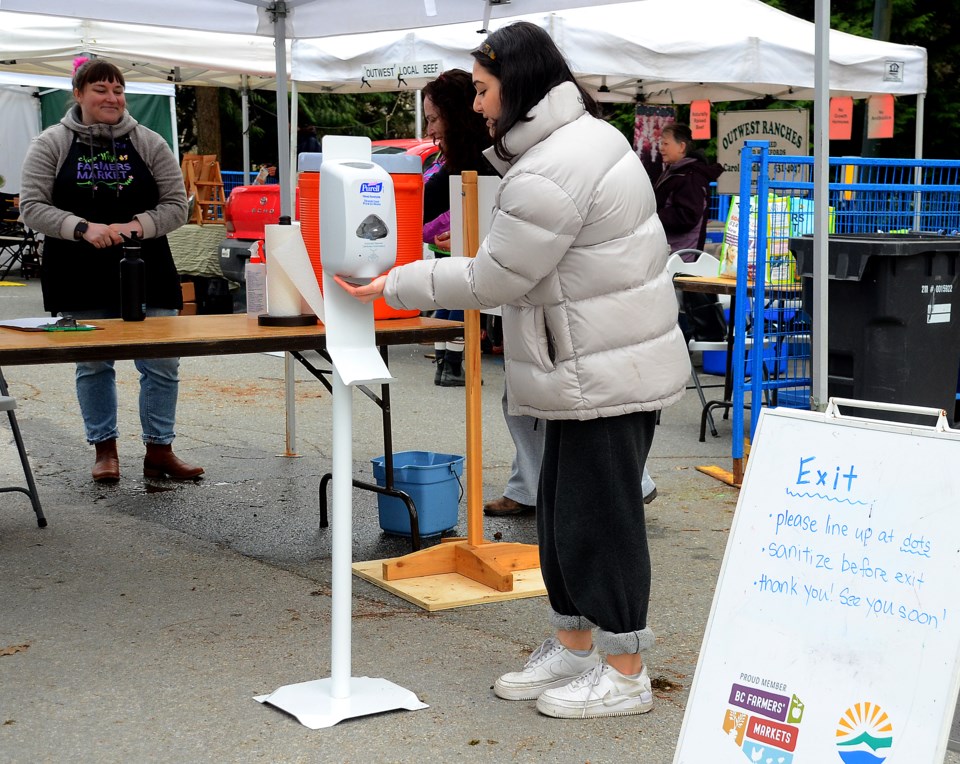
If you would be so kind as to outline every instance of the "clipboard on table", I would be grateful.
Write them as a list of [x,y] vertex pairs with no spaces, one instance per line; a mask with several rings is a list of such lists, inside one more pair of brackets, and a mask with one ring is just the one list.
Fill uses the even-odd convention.
[[70,331],[89,331],[103,328],[88,324],[81,324],[71,318],[57,318],[43,317],[41,318],[29,318],[7,319],[0,320],[0,328],[7,328],[21,331],[34,332],[49,331],[53,332]]

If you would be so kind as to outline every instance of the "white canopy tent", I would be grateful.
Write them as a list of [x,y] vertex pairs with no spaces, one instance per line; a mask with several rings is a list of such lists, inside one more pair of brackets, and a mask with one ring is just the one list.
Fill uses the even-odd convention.
[[[172,0],[159,3],[134,3],[127,0],[102,0],[86,5],[79,14],[76,4],[67,0],[0,0],[0,11],[13,11],[29,14],[43,14],[70,18],[149,26],[153,31],[129,35],[128,42],[135,47],[138,39],[154,34],[155,28],[170,27],[173,40],[196,34],[194,49],[202,49],[208,33],[272,36],[274,41],[277,99],[278,157],[289,156],[287,81],[288,39],[316,37],[482,20],[485,25],[492,18],[501,17],[521,11],[536,12],[580,6],[619,2],[614,0],[517,0],[507,3],[502,0],[413,0],[409,2],[378,0],[359,12],[355,0]],[[290,215],[290,168],[281,160],[278,170],[281,193],[281,215]]]
[[[814,99],[815,24],[784,13],[758,0],[639,0],[620,4],[562,10],[499,19],[492,27],[523,19],[543,27],[564,52],[578,78],[605,99],[638,100],[649,103],[688,103],[699,98],[714,101],[743,100],[766,96],[790,100]],[[421,87],[428,80],[405,77],[402,86],[394,79],[363,81],[363,66],[440,60],[444,68],[471,68],[470,53],[482,40],[477,22],[387,32],[294,40],[292,51],[292,79],[335,92],[358,92]],[[829,37],[831,94],[862,98],[872,94],[917,95],[926,91],[927,56],[923,48],[874,40],[832,30]]]
[[[255,35],[217,34],[162,26],[148,28],[129,24],[70,17],[6,12],[0,12],[0,71],[71,77],[73,72],[73,58],[80,55],[92,55],[108,59],[119,67],[129,82],[166,82],[185,85],[203,85],[236,88],[241,87],[241,76],[246,74],[250,88],[273,86],[276,78],[273,40]],[[6,2],[0,2],[0,9],[6,8]]]

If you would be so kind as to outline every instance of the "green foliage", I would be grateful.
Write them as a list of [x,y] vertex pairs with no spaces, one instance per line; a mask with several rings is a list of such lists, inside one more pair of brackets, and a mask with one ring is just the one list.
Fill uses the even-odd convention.
[[[924,47],[928,56],[927,92],[924,102],[924,157],[939,159],[956,159],[960,128],[956,115],[960,109],[960,79],[957,74],[960,63],[960,39],[957,35],[958,3],[954,0],[936,3],[919,0],[888,0],[890,8],[889,42]],[[832,29],[873,38],[875,8],[886,4],[885,0],[835,0],[830,4]],[[916,98],[910,97],[897,99],[895,110],[895,133],[893,139],[877,141],[878,155],[888,157],[914,157]],[[853,140],[846,142],[831,142],[831,154],[836,155],[860,155],[865,102],[857,100],[854,111]],[[764,0],[770,5],[810,21],[815,21],[815,6],[807,0]]]
[[[298,124],[302,126],[312,125],[317,128],[318,139],[328,134],[365,136],[374,139],[412,136],[412,113],[413,93],[342,94],[298,93]],[[275,162],[277,141],[276,108],[276,97],[273,91],[251,91],[249,98],[251,160],[255,164],[265,161]],[[239,92],[221,91],[221,109],[224,133],[224,149],[225,165],[240,167],[242,162],[241,106]]]

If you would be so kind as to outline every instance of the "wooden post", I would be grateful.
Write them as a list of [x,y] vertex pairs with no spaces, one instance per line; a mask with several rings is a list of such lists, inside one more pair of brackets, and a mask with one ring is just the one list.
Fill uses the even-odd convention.
[[[466,399],[467,539],[449,539],[439,545],[384,562],[382,570],[384,581],[405,579],[445,573],[457,573],[501,592],[513,591],[513,572],[539,568],[539,555],[536,545],[513,543],[491,543],[483,540],[482,489],[482,459],[480,342],[479,311],[469,309],[464,316]],[[462,174],[465,257],[474,257],[479,247],[479,225],[477,172],[469,171]]]
[[[483,539],[482,516],[482,420],[481,391],[481,361],[479,311],[469,310],[464,313],[466,400],[467,538],[469,545],[479,545]],[[479,246],[478,192],[476,171],[462,173],[464,256],[474,258]]]

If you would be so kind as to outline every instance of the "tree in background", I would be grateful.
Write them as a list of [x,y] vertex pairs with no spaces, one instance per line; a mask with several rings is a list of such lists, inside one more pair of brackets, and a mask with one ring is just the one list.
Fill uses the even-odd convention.
[[[890,22],[890,42],[925,47],[928,57],[927,92],[924,104],[924,157],[937,159],[956,159],[960,127],[956,116],[960,107],[960,81],[957,76],[960,59],[960,39],[957,35],[958,3],[954,0],[943,3],[924,2],[920,0],[832,0],[831,5],[831,28],[865,37],[873,37],[875,11],[881,5],[889,6]],[[908,158],[914,155],[916,103],[912,96],[896,101],[894,138],[877,141],[877,155],[892,158]],[[855,101],[853,139],[847,142],[831,141],[831,155],[861,155],[862,129],[865,108],[865,101]],[[769,5],[811,22],[815,20],[815,7],[809,0],[765,0]]]
[[[326,134],[367,136],[373,140],[413,136],[414,92],[391,92],[359,94],[299,93],[299,125],[315,125],[319,139]],[[239,91],[223,88],[182,87],[177,90],[177,107],[181,147],[184,152],[217,153],[222,169],[242,169],[242,126],[241,97]],[[256,164],[278,162],[275,91],[251,90],[249,94],[249,124],[251,163]],[[213,93],[218,100],[218,110],[209,108],[209,97]],[[205,102],[208,108],[201,108]]]

